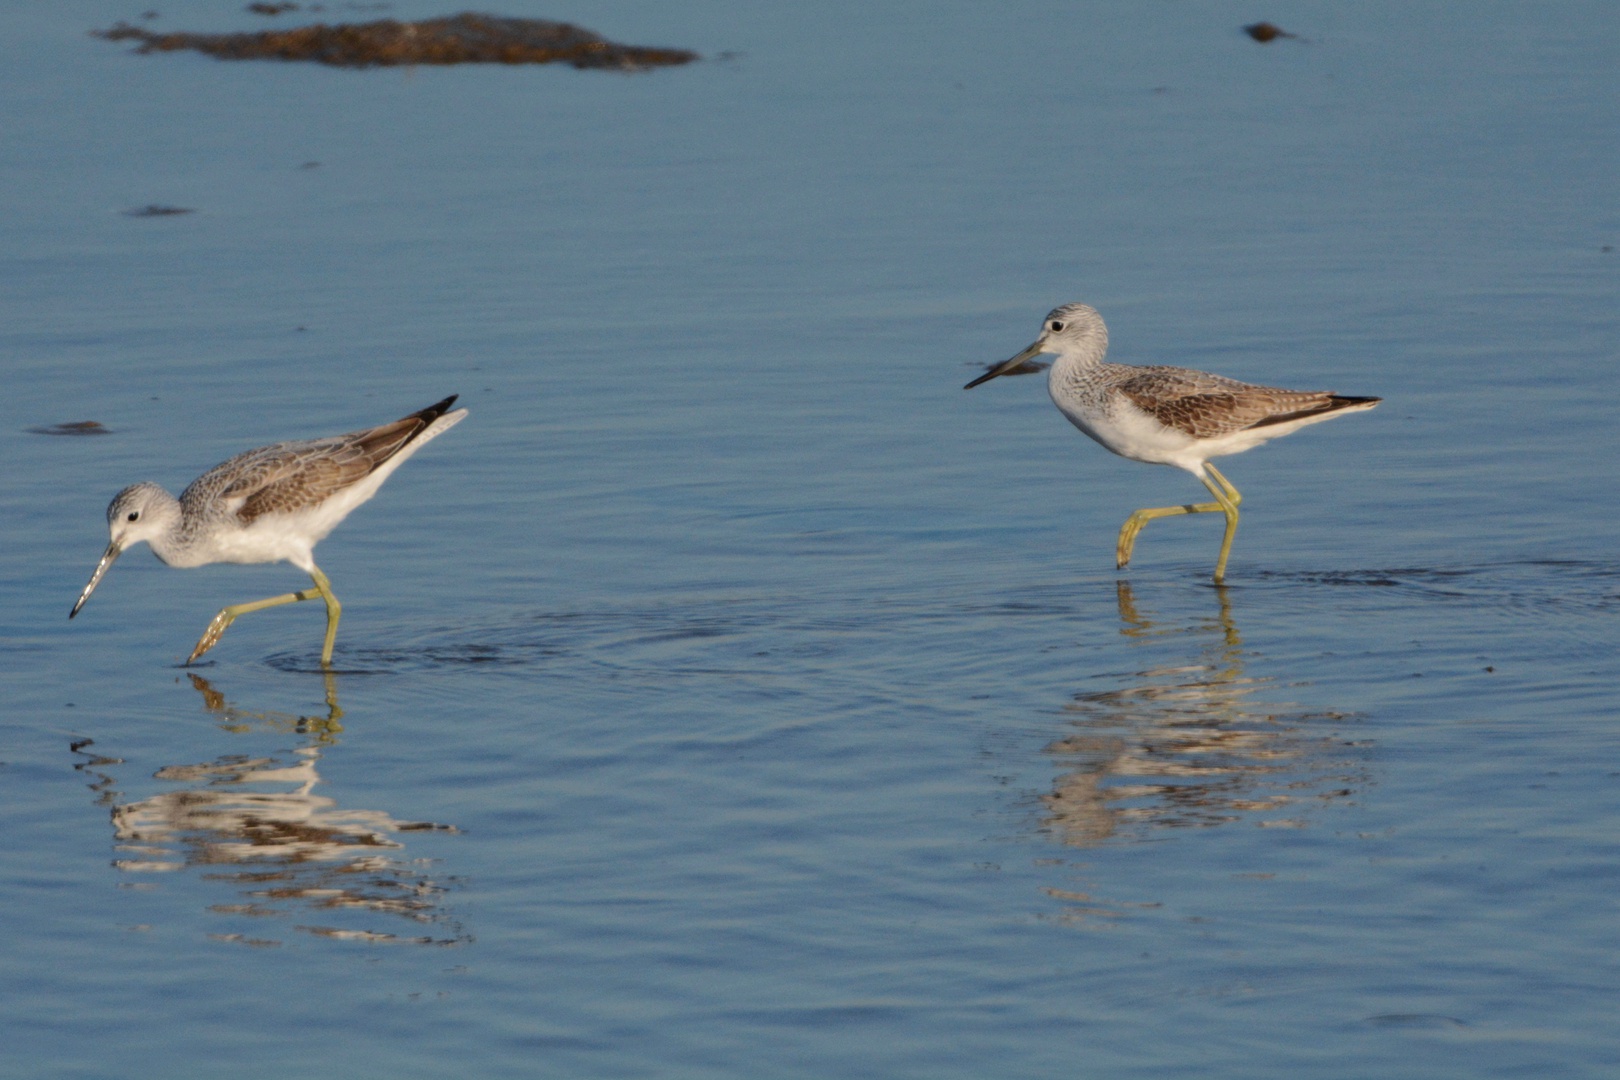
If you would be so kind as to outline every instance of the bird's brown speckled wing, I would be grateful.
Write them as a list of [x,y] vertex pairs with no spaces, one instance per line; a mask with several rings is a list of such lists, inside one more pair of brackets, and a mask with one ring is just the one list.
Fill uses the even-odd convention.
[[1253,427],[1275,424],[1343,407],[1350,401],[1325,392],[1301,392],[1261,386],[1193,370],[1171,367],[1143,367],[1115,387],[1135,405],[1165,425],[1198,439],[1213,439]]
[[277,444],[245,452],[215,467],[193,482],[181,496],[182,504],[192,500],[200,504],[216,501],[235,508],[235,515],[244,526],[267,514],[296,512],[317,504],[362,479],[396,454],[445,410],[438,406],[388,424],[334,437]]
[[266,514],[295,512],[321,502],[365,477],[394,455],[427,425],[423,419],[413,416],[378,427],[331,438],[268,447],[252,453],[253,460],[241,462],[243,470],[221,494],[224,499],[244,499],[236,514],[245,525]]

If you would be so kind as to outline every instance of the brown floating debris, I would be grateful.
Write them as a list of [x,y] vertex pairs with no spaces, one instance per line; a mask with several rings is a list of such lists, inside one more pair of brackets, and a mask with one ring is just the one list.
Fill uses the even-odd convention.
[[251,13],[269,16],[276,16],[285,12],[298,10],[300,6],[298,3],[275,3],[255,2],[247,5],[246,10]]
[[386,20],[357,24],[320,24],[280,30],[220,34],[158,33],[124,23],[93,34],[107,40],[139,40],[141,53],[194,49],[222,59],[308,60],[336,66],[357,67],[429,64],[490,63],[518,64],[563,62],[578,68],[633,70],[689,63],[700,57],[688,50],[627,46],[611,42],[588,30],[567,23],[464,13],[443,18],[413,22]]
[[28,429],[30,433],[50,435],[75,436],[87,436],[111,434],[111,431],[97,421],[83,421],[59,423],[54,425],[33,427]]
[[1260,22],[1244,26],[1244,31],[1257,42],[1266,43],[1278,38],[1297,39],[1298,35],[1284,31],[1279,27],[1268,22]]

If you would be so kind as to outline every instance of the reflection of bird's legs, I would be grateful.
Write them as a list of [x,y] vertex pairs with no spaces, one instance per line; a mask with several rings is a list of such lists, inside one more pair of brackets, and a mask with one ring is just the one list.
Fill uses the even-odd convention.
[[1238,505],[1241,501],[1241,495],[1213,466],[1206,463],[1198,476],[1215,498],[1217,502],[1166,507],[1139,509],[1127,518],[1120,531],[1116,550],[1117,568],[1122,569],[1129,564],[1137,536],[1149,521],[1163,517],[1210,512],[1222,512],[1226,519],[1226,529],[1213,580],[1220,584],[1224,579],[1225,569],[1238,521]]
[[344,731],[341,721],[345,713],[337,701],[336,675],[329,666],[323,670],[325,701],[328,711],[325,717],[299,715],[297,729],[299,733],[311,735],[317,744],[336,745],[337,737]]
[[193,673],[187,675],[193,685],[203,696],[205,710],[232,724],[241,724],[245,721],[268,721],[276,725],[286,719],[295,719],[294,729],[300,734],[314,735],[317,744],[335,744],[343,729],[341,722],[344,712],[337,700],[336,673],[328,669],[323,672],[325,687],[325,703],[328,709],[326,716],[309,716],[285,717],[281,714],[250,712],[236,708],[227,702],[224,695],[203,678]]
[[195,674],[187,674],[193,687],[203,694],[205,710],[211,713],[216,713],[224,711],[226,704],[223,694],[218,691],[206,680]]
[[341,606],[331,589],[330,582],[317,567],[311,570],[315,588],[223,608],[209,624],[187,661],[191,663],[212,648],[235,619],[244,614],[268,608],[321,597],[326,602],[328,621],[321,662],[323,667],[329,667],[337,628],[341,613]]
[[1241,649],[1243,642],[1232,616],[1230,590],[1223,584],[1217,583],[1214,589],[1218,596],[1219,610],[1218,619],[1226,644],[1230,649],[1237,650]]
[[332,673],[329,669],[325,674],[325,698],[329,711],[326,723],[337,730],[342,730],[338,723],[345,714],[338,703],[336,693],[336,683]]
[[1136,607],[1134,595],[1129,582],[1119,579],[1116,583],[1116,594],[1119,616],[1125,627],[1121,632],[1128,635],[1138,635],[1152,627],[1151,623],[1140,616]]

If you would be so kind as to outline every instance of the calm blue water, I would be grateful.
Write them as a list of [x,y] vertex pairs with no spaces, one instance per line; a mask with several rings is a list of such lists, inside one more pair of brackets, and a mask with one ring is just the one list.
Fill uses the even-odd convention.
[[[142,10],[89,1],[11,11],[0,46],[0,355],[3,359],[0,763],[9,841],[0,847],[0,1074],[35,1077],[1075,1077],[1612,1076],[1620,1065],[1620,765],[1616,450],[1620,16],[1608,5],[1072,5],[506,4],[501,13],[575,21],[626,43],[697,48],[710,62],[635,76],[546,68],[353,71],[130,52],[86,35]],[[289,566],[168,570],[140,551],[125,556],[72,625],[64,618],[104,546],[107,498],[139,478],[179,487],[241,448],[381,423],[455,392],[473,415],[416,457],[319,549],[345,610],[333,678],[317,671],[322,615],[304,605],[245,616],[197,668],[177,666],[218,607],[303,586]],[[1032,377],[959,387],[1032,339],[1047,308],[1080,298],[1104,312],[1118,360],[1181,363],[1256,381],[1384,396],[1386,403],[1222,464],[1247,497],[1226,590],[1208,585],[1220,524],[1206,518],[1153,523],[1128,574],[1112,570],[1113,536],[1129,510],[1202,496],[1188,476],[1114,459],[1072,431]],[[159,29],[266,28],[238,3],[162,4]],[[1266,16],[1308,39],[1256,45],[1237,28]],[[55,438],[28,429],[85,419],[113,434]],[[448,13],[413,1],[386,12],[404,19]],[[133,218],[152,203],[194,213]]]

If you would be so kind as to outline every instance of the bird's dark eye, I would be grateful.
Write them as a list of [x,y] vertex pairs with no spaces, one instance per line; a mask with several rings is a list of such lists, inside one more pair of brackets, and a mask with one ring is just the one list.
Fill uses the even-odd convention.
[[1061,332],[1064,328],[1065,324],[1061,321],[1055,320],[1050,323],[1050,329],[1055,332]]
[[133,522],[139,519],[139,512],[130,512],[127,516],[127,521]]

